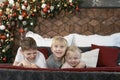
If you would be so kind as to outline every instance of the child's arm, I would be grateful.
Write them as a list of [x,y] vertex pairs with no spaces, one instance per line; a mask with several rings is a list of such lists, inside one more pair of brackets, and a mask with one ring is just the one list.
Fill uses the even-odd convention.
[[21,63],[19,63],[15,66],[23,66],[23,64]]
[[15,59],[13,63],[13,66],[17,66],[23,59],[24,61],[24,58],[21,52],[21,48],[19,46],[17,53],[15,57]]
[[35,63],[31,63],[24,60],[24,61],[21,62],[23,66],[23,67],[30,68],[39,68]]
[[83,62],[81,62],[74,68],[85,68],[86,66],[87,65]]
[[74,68],[66,62],[62,65],[61,69],[62,68]]

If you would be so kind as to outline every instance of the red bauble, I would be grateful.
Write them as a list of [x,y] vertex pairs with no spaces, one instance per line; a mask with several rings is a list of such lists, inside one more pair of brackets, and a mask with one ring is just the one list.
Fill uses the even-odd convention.
[[14,11],[16,9],[18,8],[15,6],[13,6]]
[[30,15],[35,16],[35,14],[33,13]]
[[1,17],[3,14],[0,14]]
[[5,6],[9,4],[9,3],[10,2],[7,1],[3,2]]
[[27,2],[26,2],[24,2],[24,6],[26,6],[27,8],[28,4]]
[[15,11],[13,14],[13,17],[16,17],[17,15],[17,13]]
[[50,9],[50,5],[48,3],[47,5],[47,9]]
[[0,38],[4,40],[6,39],[6,36],[5,35],[1,35]]
[[79,11],[78,5],[76,8],[76,11]]
[[25,32],[24,31],[23,28],[20,28],[19,31],[21,33]]
[[48,12],[48,10],[46,6],[44,9],[43,7],[43,12],[46,13]]
[[26,11],[22,11],[22,16],[25,17],[27,16],[27,12]]
[[70,6],[73,6],[73,3],[70,3]]
[[2,59],[3,62],[6,62],[7,60],[6,56],[5,58],[4,56]]

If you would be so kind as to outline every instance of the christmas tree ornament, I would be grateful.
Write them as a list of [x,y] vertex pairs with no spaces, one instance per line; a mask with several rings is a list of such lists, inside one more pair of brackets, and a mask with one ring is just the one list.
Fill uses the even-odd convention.
[[30,25],[33,26],[34,24],[35,23],[31,22]]
[[37,12],[36,7],[33,11],[33,12]]
[[76,8],[76,11],[79,11],[78,5]]
[[2,9],[0,9],[0,16],[2,16],[3,12],[2,14]]
[[36,2],[36,0],[32,0],[32,2]]
[[44,9],[43,7],[43,12],[46,13],[48,12],[48,10],[46,6]]
[[24,5],[23,4],[21,8],[23,9],[21,10],[26,10],[26,6]]
[[54,10],[54,6],[50,6],[50,10],[53,11]]
[[29,11],[30,9],[30,5],[28,5],[26,10]]
[[10,14],[10,8],[6,8],[6,14]]
[[9,4],[9,5],[13,6],[14,4],[14,0],[8,0]]
[[41,6],[41,8],[45,8],[47,6],[44,2]]
[[25,32],[24,31],[23,28],[20,28],[19,31],[21,33]]
[[7,0],[3,2],[3,5],[6,6],[9,4],[8,0]]
[[7,59],[6,57],[3,57],[2,60],[4,63],[8,60]]
[[18,9],[20,9],[20,5],[19,2],[17,2],[15,3],[16,9],[20,10]]
[[17,15],[17,13],[15,12],[11,15],[14,17],[18,16]]
[[1,39],[5,40],[7,38],[5,37],[7,36],[3,35],[2,34]]
[[28,7],[28,2],[26,1],[24,1],[24,6]]
[[24,9],[22,12],[22,17],[26,17],[27,15],[27,13]]
[[28,24],[26,23],[28,22],[24,21],[22,23],[24,26]]
[[19,20],[23,20],[23,16],[21,15],[19,15],[18,18]]
[[5,26],[4,25],[0,25],[0,30],[5,30]]

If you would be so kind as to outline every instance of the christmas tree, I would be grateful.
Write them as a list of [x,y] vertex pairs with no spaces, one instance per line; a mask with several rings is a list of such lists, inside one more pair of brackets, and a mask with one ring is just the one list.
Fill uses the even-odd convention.
[[37,18],[38,16],[46,19],[49,18],[53,18],[62,11],[68,12],[79,11],[79,7],[82,1],[83,0],[6,0],[0,4],[0,62],[7,62],[11,61],[10,59],[12,54],[11,53],[11,47],[14,37],[13,39],[14,34],[13,31],[17,29],[19,29],[19,32],[22,33],[23,33],[25,29],[30,30],[36,26]]
[[5,29],[7,28],[3,25],[1,25],[0,28],[0,63],[8,63],[12,62],[13,54],[12,56],[12,51],[11,47],[13,42],[13,34],[10,33],[8,29]]

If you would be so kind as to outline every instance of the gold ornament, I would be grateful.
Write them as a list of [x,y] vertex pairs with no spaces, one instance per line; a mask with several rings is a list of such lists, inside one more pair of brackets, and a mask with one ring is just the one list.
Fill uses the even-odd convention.
[[6,8],[6,14],[10,14],[10,8]]
[[32,2],[35,2],[37,0],[32,0]]
[[2,9],[0,9],[0,14],[2,14]]

